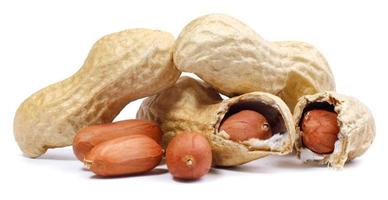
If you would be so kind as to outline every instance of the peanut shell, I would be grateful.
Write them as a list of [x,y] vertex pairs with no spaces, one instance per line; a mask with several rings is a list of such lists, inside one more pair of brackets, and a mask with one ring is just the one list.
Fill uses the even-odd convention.
[[178,69],[185,72],[190,72],[194,73],[222,93],[230,97],[255,91],[267,92],[279,96],[284,100],[292,111],[299,97],[305,95],[327,90],[335,90],[335,84],[333,75],[326,60],[317,49],[310,45],[302,42],[287,41],[281,42],[269,42],[265,40],[249,27],[236,19],[225,15],[217,14],[212,14],[197,18],[188,24],[182,31],[177,39],[174,54],[174,62]]
[[[323,165],[326,164],[335,168],[342,168],[346,162],[360,156],[367,150],[374,140],[375,134],[375,124],[374,119],[369,109],[357,99],[333,92],[322,92],[312,95],[303,96],[299,100],[294,111],[294,117],[297,135],[295,145],[298,157],[305,162],[310,163],[314,163]],[[304,146],[301,139],[300,121],[303,117],[304,112],[315,108],[330,108],[338,114],[337,119],[339,126],[338,140],[335,143],[334,151],[329,154],[319,154],[315,153]]]
[[174,84],[180,75],[180,73],[173,64],[172,57],[173,36],[169,33],[154,30],[142,29],[130,29],[105,36],[95,43],[83,65],[79,71],[70,77],[60,82],[51,85],[37,92],[24,101],[17,110],[14,120],[14,136],[21,150],[29,157],[37,157],[41,155],[49,148],[64,147],[72,144],[75,133],[86,126],[111,122],[128,103],[134,100],[155,94]]
[[[232,166],[239,165],[269,155],[283,155],[291,152],[295,135],[295,131],[291,113],[285,103],[279,98],[268,93],[258,92],[254,92],[224,100],[220,96],[213,88],[201,81],[187,77],[181,77],[174,86],[158,94],[144,100],[137,114],[137,118],[142,119],[152,120],[158,123],[164,133],[162,140],[164,148],[169,143],[176,134],[182,131],[196,132],[201,133],[206,136],[212,147],[214,164],[218,166]],[[229,139],[225,131],[219,131],[219,126],[226,116],[233,114],[239,110],[248,108],[258,111],[265,116],[271,125],[273,132],[273,136],[266,140],[261,140],[254,138],[238,143]]]

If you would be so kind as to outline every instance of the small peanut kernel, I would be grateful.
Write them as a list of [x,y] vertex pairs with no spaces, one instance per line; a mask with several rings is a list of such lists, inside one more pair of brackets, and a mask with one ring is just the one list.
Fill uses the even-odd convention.
[[318,110],[313,110],[309,111],[305,114],[302,122],[301,131],[301,135],[303,144],[309,149],[316,153],[322,154],[326,154],[334,152],[334,145],[338,138],[339,128],[337,120],[337,114],[334,112],[329,112],[331,111],[316,109]]
[[262,140],[270,138],[272,135],[272,131],[270,125],[267,121],[265,117],[261,114],[255,111],[249,110],[243,110],[234,114],[229,117],[221,124],[220,129],[225,131],[229,136],[231,140],[239,142],[247,140],[253,138],[262,139]]

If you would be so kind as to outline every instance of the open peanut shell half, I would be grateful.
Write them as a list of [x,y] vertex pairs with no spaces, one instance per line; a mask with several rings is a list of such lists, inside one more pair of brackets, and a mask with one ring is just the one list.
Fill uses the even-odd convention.
[[[181,77],[174,86],[144,100],[137,114],[137,118],[152,120],[159,123],[164,133],[163,138],[163,146],[166,147],[173,137],[181,131],[192,131],[204,134],[209,141],[212,147],[214,164],[218,166],[236,166],[269,155],[283,155],[291,152],[295,138],[295,131],[292,116],[286,104],[279,98],[268,93],[258,92],[249,93],[224,100],[220,96],[214,89],[202,81],[187,77]],[[245,109],[256,111],[260,113],[265,117],[272,128],[272,136],[265,140],[252,138],[248,140],[237,142],[230,140],[227,133],[219,130],[220,124],[229,116],[241,110],[247,110]]]
[[[298,157],[306,163],[326,164],[335,168],[342,168],[346,162],[351,160],[363,154],[370,146],[375,136],[375,126],[374,119],[369,109],[363,104],[355,98],[343,95],[333,92],[323,92],[312,95],[309,95],[301,97],[296,105],[294,112],[294,119],[296,127],[296,131],[297,135],[295,145]],[[301,127],[302,120],[307,112],[316,109],[321,109],[337,113],[337,120],[339,128],[338,137],[334,145],[334,149],[332,153],[322,154],[317,153],[307,148],[303,142],[302,137],[303,131]]]

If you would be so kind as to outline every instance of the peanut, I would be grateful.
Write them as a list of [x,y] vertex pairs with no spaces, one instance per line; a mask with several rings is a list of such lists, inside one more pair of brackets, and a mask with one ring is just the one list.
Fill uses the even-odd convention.
[[337,136],[339,131],[337,120],[337,113],[331,112],[324,110],[317,109],[317,110],[308,111],[305,115],[302,121],[301,134],[303,144],[308,148],[313,151],[320,154],[325,154],[333,152],[334,148],[334,145],[337,140]]
[[272,135],[271,129],[269,124],[264,116],[257,112],[249,110],[244,110],[232,115],[225,120],[221,125],[220,130],[223,130],[229,135],[230,139],[239,142],[253,138],[262,139],[262,140],[270,138]]
[[211,167],[212,159],[212,155],[211,148],[208,141],[205,137],[198,133],[188,132],[179,133],[169,144],[166,150],[166,161],[169,172],[176,178],[190,180],[197,179],[203,176],[208,173]]
[[[209,139],[213,153],[213,160],[215,165],[220,166],[233,166],[242,164],[269,155],[282,155],[290,153],[292,151],[295,134],[295,130],[291,113],[285,103],[279,98],[268,93],[258,92],[254,92],[224,100],[220,96],[213,88],[201,81],[186,77],[181,77],[175,85],[159,93],[144,100],[137,114],[137,119],[144,119],[158,122],[163,132],[162,145],[166,147],[176,134],[182,131],[195,132],[201,133]],[[219,130],[221,122],[232,113],[247,109],[256,111],[265,116],[271,126],[273,136],[267,140],[262,140],[255,138],[241,142],[236,142],[230,139],[225,131]]]
[[37,92],[23,102],[17,110],[14,121],[14,132],[15,138],[21,150],[29,157],[38,157],[49,148],[61,147],[71,145],[76,132],[89,125],[109,123],[131,101],[157,93],[175,83],[181,73],[174,66],[172,60],[172,47],[174,43],[174,37],[168,33],[154,30],[142,29],[130,29],[105,36],[96,42],[92,48],[84,64],[79,71],[69,78],[49,86]]
[[260,37],[256,32],[246,25],[238,20],[228,16],[219,14],[211,14],[196,19],[189,23],[181,32],[176,42],[174,54],[174,62],[178,69],[185,72],[193,72],[220,92],[230,97],[255,91],[267,92],[281,97],[291,109],[293,109],[299,97],[325,90],[335,90],[334,77],[324,57],[312,46],[308,44],[300,42],[269,42]]
[[[297,139],[296,137],[295,145],[298,157],[305,162],[326,165],[336,168],[342,168],[346,162],[360,156],[369,148],[373,141],[375,136],[375,124],[374,119],[369,109],[362,103],[358,100],[352,97],[328,91],[319,93],[312,95],[307,95],[300,98],[294,110],[294,119],[296,127]],[[323,109],[332,112],[327,115],[318,111]],[[322,123],[320,126],[315,123]]]
[[144,135],[149,137],[156,141],[157,143],[161,144],[161,140],[162,134],[160,127],[155,123],[151,121],[141,120],[126,120],[113,123],[99,125],[95,125],[84,128],[79,131],[74,138],[73,145],[73,149],[74,153],[79,160],[83,161],[85,156],[92,148],[100,143],[116,138],[124,136],[135,135]]
[[158,165],[162,159],[163,153],[161,146],[152,139],[143,135],[132,135],[117,138],[101,143],[94,147],[87,155],[84,160],[85,166],[99,176],[114,176],[129,175],[143,173],[150,171]]

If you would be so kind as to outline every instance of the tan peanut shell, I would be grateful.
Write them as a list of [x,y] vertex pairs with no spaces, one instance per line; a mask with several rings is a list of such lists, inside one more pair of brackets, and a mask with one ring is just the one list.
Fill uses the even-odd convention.
[[[335,168],[342,168],[346,162],[362,155],[370,146],[375,136],[375,126],[374,119],[369,109],[363,104],[355,98],[343,95],[333,92],[323,92],[312,95],[308,95],[300,98],[294,110],[294,117],[297,135],[295,144],[297,152],[299,158],[306,162],[310,162],[320,164],[326,164]],[[335,144],[334,151],[329,154],[317,154],[305,147],[302,142],[300,135],[300,121],[302,118],[305,111],[317,108],[322,108],[326,108],[330,107],[338,114],[337,119],[339,127],[338,139]]]
[[[166,147],[167,145],[178,132],[185,131],[196,132],[204,134],[210,142],[212,148],[214,164],[220,166],[232,166],[239,165],[272,154],[283,155],[291,152],[295,135],[295,131],[291,113],[285,103],[279,98],[268,93],[258,92],[254,92],[224,100],[220,96],[213,88],[201,81],[186,77],[181,77],[174,86],[144,100],[137,114],[137,118],[142,119],[152,120],[158,123],[164,133],[162,140],[163,146]],[[222,121],[225,117],[234,113],[242,109],[251,109],[259,112],[264,115],[272,126],[273,136],[266,140],[261,140],[252,138],[241,143],[235,142],[229,139],[225,131],[219,131],[219,127]]]
[[171,34],[155,30],[139,29],[130,29],[105,36],[95,43],[83,65],[79,71],[67,79],[49,86],[37,92],[24,101],[17,110],[14,121],[14,133],[16,141],[23,152],[30,157],[38,157],[49,148],[61,147],[71,145],[75,133],[82,128],[90,125],[111,122],[118,113],[131,101],[154,94],[174,84],[181,73],[173,66],[172,55],[172,47],[175,41]]
[[256,32],[246,25],[236,19],[225,15],[217,14],[212,14],[195,19],[184,28],[177,39],[174,52],[174,62],[178,69],[185,72],[192,72],[211,85],[222,93],[228,96],[233,96],[255,91],[261,91],[270,93],[281,97],[291,109],[293,109],[299,97],[304,95],[311,94],[326,90],[335,90],[335,84],[333,75],[324,57],[311,45],[301,42],[288,41],[282,42],[269,42],[260,37]]

